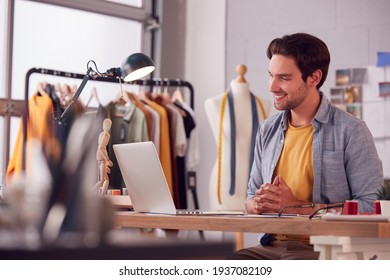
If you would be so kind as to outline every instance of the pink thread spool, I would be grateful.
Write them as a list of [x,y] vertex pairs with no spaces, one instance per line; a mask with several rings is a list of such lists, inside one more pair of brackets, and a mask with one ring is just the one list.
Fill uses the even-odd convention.
[[358,213],[358,201],[356,200],[347,200],[345,203],[345,214],[348,215],[357,215]]
[[381,201],[377,200],[375,201],[374,202],[374,214],[381,214],[381,209],[380,202]]

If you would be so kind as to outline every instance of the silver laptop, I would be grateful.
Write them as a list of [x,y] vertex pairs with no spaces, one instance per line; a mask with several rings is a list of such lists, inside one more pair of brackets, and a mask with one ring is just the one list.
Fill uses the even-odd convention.
[[178,214],[191,215],[237,215],[244,214],[244,211],[217,210],[213,211],[207,210],[207,211],[195,209],[191,210],[187,209],[181,210],[176,209],[156,150],[154,143],[150,141],[146,142],[142,142],[121,144],[114,144],[113,147],[127,190],[131,200],[134,211],[145,213],[168,214],[174,215]]

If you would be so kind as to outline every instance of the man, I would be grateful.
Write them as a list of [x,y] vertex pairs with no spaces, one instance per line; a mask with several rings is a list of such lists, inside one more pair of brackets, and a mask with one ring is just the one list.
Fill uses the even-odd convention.
[[[246,212],[252,214],[278,212],[285,207],[314,203],[314,208],[286,208],[283,213],[311,214],[314,210],[327,205],[353,199],[358,201],[359,212],[372,212],[377,189],[383,182],[382,164],[378,156],[371,133],[364,122],[330,104],[329,100],[319,90],[327,77],[330,60],[330,54],[325,43],[311,34],[297,33],[272,40],[267,50],[267,55],[270,60],[269,67],[269,88],[273,95],[275,108],[281,112],[270,117],[260,126],[257,135],[254,159],[247,191]],[[234,258],[243,259],[318,259],[318,254],[309,242],[309,236],[285,235],[278,234],[274,235],[264,234],[261,238],[258,246],[241,250],[234,254]]]

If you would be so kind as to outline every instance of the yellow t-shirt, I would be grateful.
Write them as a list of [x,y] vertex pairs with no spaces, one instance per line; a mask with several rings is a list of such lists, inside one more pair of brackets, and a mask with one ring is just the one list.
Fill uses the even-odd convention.
[[[306,202],[311,202],[312,200],[313,185],[314,169],[313,164],[312,143],[314,131],[314,128],[311,124],[303,127],[294,127],[289,123],[285,136],[285,141],[283,149],[274,173],[274,177],[280,174],[291,189],[294,196],[299,200]],[[308,236],[296,235],[276,235],[276,239],[281,240],[308,240]]]
[[295,197],[299,200],[310,202],[312,201],[313,181],[314,173],[313,166],[312,143],[314,129],[312,125],[295,128],[290,123],[285,135],[285,141],[283,149],[274,173],[274,176],[281,175],[291,189]]

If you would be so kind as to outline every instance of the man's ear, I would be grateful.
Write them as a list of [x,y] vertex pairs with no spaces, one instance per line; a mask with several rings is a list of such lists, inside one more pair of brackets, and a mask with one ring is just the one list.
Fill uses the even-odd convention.
[[318,85],[321,80],[322,76],[322,71],[319,69],[318,69],[312,73],[308,78],[307,83],[308,81],[308,85],[315,87]]

